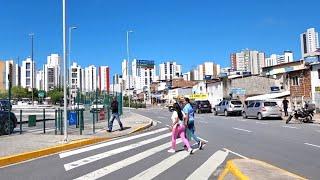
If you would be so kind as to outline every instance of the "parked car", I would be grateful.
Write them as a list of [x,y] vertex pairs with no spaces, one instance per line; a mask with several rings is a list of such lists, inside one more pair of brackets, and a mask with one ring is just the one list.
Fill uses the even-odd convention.
[[215,115],[224,114],[226,116],[231,115],[229,114],[234,114],[241,115],[241,114],[243,110],[243,105],[241,101],[239,100],[222,100],[219,104],[214,107],[214,113]]
[[78,103],[73,104],[70,108],[72,110],[79,110],[77,109],[81,110],[85,110],[85,106],[81,103],[80,102],[78,106]]
[[90,112],[99,111],[102,109],[104,109],[104,104],[100,101],[98,99],[97,103],[96,101],[93,101],[91,106],[90,107]]
[[9,100],[2,99],[1,101],[0,99],[0,110],[4,111],[8,111],[10,109],[11,111],[12,107],[12,106],[10,102],[9,101]]
[[209,101],[207,100],[197,100],[191,103],[193,108],[196,113],[201,113],[205,112],[212,113],[212,107]]
[[255,117],[261,120],[264,118],[268,117],[272,117],[281,118],[282,114],[281,109],[277,104],[276,102],[270,101],[266,101],[260,100],[262,101],[253,101],[246,107],[242,113],[243,118],[251,117]]
[[14,128],[17,126],[17,119],[14,113],[10,112],[10,122],[9,119],[9,112],[7,111],[2,111],[1,109],[0,114],[0,135],[4,135],[8,134],[13,133]]

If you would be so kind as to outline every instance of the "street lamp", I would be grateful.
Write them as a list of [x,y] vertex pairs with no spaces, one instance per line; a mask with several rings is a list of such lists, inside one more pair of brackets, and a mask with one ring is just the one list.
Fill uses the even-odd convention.
[[68,71],[68,78],[67,80],[69,88],[69,97],[70,95],[69,99],[72,99],[70,98],[71,96],[71,82],[70,80],[71,76],[70,78],[71,70],[70,71],[71,63],[71,47],[72,31],[73,29],[77,29],[78,28],[74,26],[70,26],[72,27],[69,27],[69,35],[68,50],[68,69],[67,67]]
[[63,22],[63,58],[64,76],[64,141],[66,142],[68,141],[67,126],[67,95],[66,80],[67,74],[66,65],[67,67],[66,58],[67,60],[66,51],[66,0],[62,0],[62,10],[63,16],[62,14]]
[[34,93],[33,89],[34,77],[34,63],[33,59],[34,53],[34,33],[30,33],[29,35],[31,38],[31,66],[29,67],[32,67],[31,77],[31,81],[32,97],[32,105],[34,105]]
[[130,88],[131,90],[130,83],[130,71],[129,64],[130,66],[129,60],[130,62],[129,47],[129,33],[131,33],[134,31],[130,30],[126,32],[127,38],[127,71],[128,85],[129,93],[128,97],[129,105],[129,110],[130,108]]

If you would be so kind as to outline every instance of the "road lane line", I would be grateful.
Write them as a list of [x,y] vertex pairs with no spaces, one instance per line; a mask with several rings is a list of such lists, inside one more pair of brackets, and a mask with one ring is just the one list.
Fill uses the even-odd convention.
[[233,127],[233,129],[246,132],[252,132],[252,131],[244,129],[238,128]]
[[292,126],[283,126],[281,127],[287,128],[296,129],[300,129],[300,128]]
[[[132,180],[138,180],[142,179],[147,180],[151,179],[150,180],[154,178],[163,172],[167,170],[176,164],[180,161],[184,159],[189,156],[189,152],[184,151],[182,152],[178,152],[175,154],[169,157],[157,164],[146,170],[131,178],[129,179]],[[199,149],[194,149],[193,152],[197,151]]]
[[[169,142],[153,148],[152,148],[128,158],[118,162],[105,167],[89,173],[74,180],[89,180],[87,179],[94,180],[100,178],[118,170],[128,166],[137,162],[148,157],[157,153],[161,151],[171,147],[171,142]],[[177,142],[177,144],[180,143],[182,143],[181,142],[180,138]]]
[[192,173],[186,180],[201,179],[209,179],[209,178],[214,171],[223,163],[228,155],[228,151],[224,151],[218,150],[220,151],[215,152],[208,160]]
[[157,123],[161,124],[163,122],[159,121],[156,120]]
[[256,122],[256,124],[260,124],[267,125],[269,123],[260,122]]
[[235,152],[230,150],[226,148],[222,148],[229,153],[231,153],[244,159],[250,159],[248,158],[247,157]]
[[320,146],[318,145],[307,143],[303,143],[306,145],[307,145],[315,147],[320,148]]
[[115,140],[104,143],[99,144],[83,148],[75,150],[62,153],[59,154],[59,157],[62,158],[63,158],[74,155],[89,151],[112,145],[128,141],[154,134],[162,132],[168,130],[168,128],[163,128],[149,132],[128,137]]
[[208,124],[208,122],[203,121],[199,120],[200,123]]
[[123,152],[137,148],[148,144],[165,138],[171,136],[171,133],[167,133],[150,139],[141,141],[137,143],[132,144],[119,148],[115,149],[91,156],[75,161],[64,165],[65,170],[68,171],[75,168],[91,163],[97,161],[111,156],[116,155]]
[[208,141],[200,137],[197,138],[200,139],[200,140],[205,142],[208,143]]
[[237,121],[246,122],[248,120],[238,119],[237,120]]

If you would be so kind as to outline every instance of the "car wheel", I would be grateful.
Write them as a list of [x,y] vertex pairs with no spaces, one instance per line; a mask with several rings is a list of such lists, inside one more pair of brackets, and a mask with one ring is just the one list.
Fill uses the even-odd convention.
[[242,112],[242,115],[243,119],[247,119],[247,117],[246,112]]
[[229,116],[228,115],[228,111],[226,109],[224,112],[225,117]]
[[214,112],[213,110],[215,116],[219,115],[218,114],[216,110],[214,108]]
[[262,120],[263,118],[261,113],[258,113],[257,116],[258,120]]
[[9,134],[13,133],[14,128],[14,124],[12,123],[14,123],[11,118],[10,121],[5,121],[3,125],[3,134]]

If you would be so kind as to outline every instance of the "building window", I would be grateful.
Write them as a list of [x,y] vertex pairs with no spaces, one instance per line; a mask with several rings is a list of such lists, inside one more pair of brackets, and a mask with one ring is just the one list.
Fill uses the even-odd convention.
[[318,79],[320,79],[320,69],[318,69]]
[[30,71],[26,71],[26,77],[32,77],[30,75]]
[[30,69],[30,63],[26,63],[26,69]]
[[299,86],[299,80],[298,76],[295,76],[291,78],[291,85],[294,86]]
[[145,85],[147,85],[148,81],[146,77],[145,80]]

